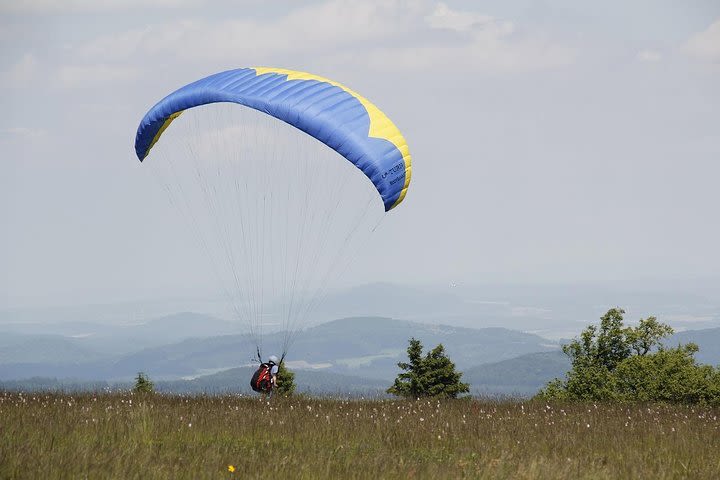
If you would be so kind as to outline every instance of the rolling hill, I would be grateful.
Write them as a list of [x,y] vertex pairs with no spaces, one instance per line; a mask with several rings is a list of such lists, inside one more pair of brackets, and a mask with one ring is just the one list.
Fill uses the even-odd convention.
[[[126,354],[143,349],[181,341],[189,338],[206,337],[241,333],[240,325],[203,314],[187,312],[181,312],[144,321],[122,324],[110,324],[86,321],[50,322],[13,322],[0,324],[1,335],[26,335],[30,336],[51,335],[72,339],[75,345],[107,354]],[[4,344],[0,339],[0,345]]]
[[[338,384],[368,391],[392,381],[398,371],[397,362],[404,358],[408,339],[414,336],[422,341],[427,350],[441,342],[476,393],[506,393],[531,394],[551,379],[562,375],[569,369],[569,361],[559,350],[557,345],[536,335],[500,328],[478,329],[432,325],[380,317],[355,317],[336,320],[298,332],[287,359],[289,365],[298,375],[299,384],[328,387],[336,379]],[[134,326],[125,326],[127,333],[114,338],[105,332],[107,341],[130,342],[145,335],[158,336],[168,331],[167,338],[181,338],[160,346],[143,347],[135,343],[135,350],[120,355],[100,348],[89,348],[85,338],[69,338],[65,336],[10,333],[0,333],[0,380],[25,379],[33,377],[51,377],[78,381],[117,382],[128,381],[142,370],[160,384],[179,389],[228,388],[235,373],[221,373],[252,364],[253,344],[243,335],[221,335],[199,338],[182,338],[188,331],[201,331],[206,321],[210,331],[224,331],[229,325],[221,320],[190,313],[185,313]],[[695,341],[701,348],[696,357],[700,363],[720,364],[720,328],[679,332],[664,343],[668,346]],[[264,340],[266,354],[278,352],[279,335],[269,335]],[[117,348],[126,352],[131,346],[125,345]]]
[[[326,368],[335,373],[386,380],[391,380],[397,372],[397,364],[404,356],[409,338],[415,337],[421,340],[427,349],[443,342],[449,354],[460,368],[510,358],[528,353],[555,350],[557,346],[536,335],[499,328],[475,329],[430,325],[378,317],[357,317],[333,321],[298,333],[287,359],[291,367]],[[131,378],[139,371],[146,372],[155,378],[177,379],[250,364],[254,348],[244,335],[223,335],[206,338],[194,338],[159,346],[143,348],[131,353],[89,359],[84,353],[74,356],[70,353],[32,362],[32,355],[23,362],[13,361],[11,356],[0,367],[0,379],[23,378],[34,376],[55,376],[65,378],[120,380]],[[269,335],[264,341],[266,354],[278,352],[281,335]],[[23,341],[31,343],[36,336],[28,336]],[[116,342],[124,341],[129,337],[119,337]]]
[[471,385],[471,392],[480,394],[497,393],[524,395],[531,395],[535,393],[549,381],[555,378],[562,378],[570,368],[570,359],[561,351],[533,353],[502,361],[478,366],[467,369],[463,375],[462,380]]
[[27,335],[4,332],[0,334],[0,365],[12,363],[50,363],[65,362],[84,363],[96,361],[106,356],[99,351],[86,347],[80,340],[57,335]]
[[695,357],[699,362],[713,365],[720,366],[720,328],[710,328],[712,329],[692,330],[688,330],[677,333],[664,343],[669,347],[677,345],[679,343],[687,343],[692,342],[697,344],[700,348]]

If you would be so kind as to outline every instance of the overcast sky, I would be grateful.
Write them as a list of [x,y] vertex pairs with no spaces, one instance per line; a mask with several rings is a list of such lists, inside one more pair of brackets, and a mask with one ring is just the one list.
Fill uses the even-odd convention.
[[[248,1],[208,2],[188,0],[0,0],[0,307],[73,302],[89,303],[187,293],[206,281],[198,272],[204,258],[183,235],[133,153],[134,130],[146,110],[165,94],[204,75],[235,67],[263,65],[309,71],[344,83],[379,105],[404,132],[414,158],[414,176],[406,201],[386,219],[357,266],[346,274],[350,282],[386,281],[422,283],[477,282],[527,283],[669,281],[716,277],[720,271],[720,2],[713,0],[655,0],[580,2],[575,0],[465,1]],[[392,263],[383,257],[388,244],[397,246]]]

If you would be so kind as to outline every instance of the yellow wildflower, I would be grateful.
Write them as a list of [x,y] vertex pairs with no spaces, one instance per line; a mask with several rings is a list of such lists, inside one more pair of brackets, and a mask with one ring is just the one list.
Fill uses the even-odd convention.
[[228,465],[228,471],[232,473],[233,472],[235,472],[236,468],[232,465]]

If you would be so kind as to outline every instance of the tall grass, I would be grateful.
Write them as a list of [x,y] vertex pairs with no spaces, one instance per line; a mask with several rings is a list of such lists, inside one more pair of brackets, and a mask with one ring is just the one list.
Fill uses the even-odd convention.
[[593,479],[642,478],[720,478],[720,410],[687,406],[551,403],[479,400],[437,401],[341,400],[300,398],[264,400],[239,396],[205,397],[117,394],[84,394],[76,395],[0,393],[0,478],[221,478],[552,478]]

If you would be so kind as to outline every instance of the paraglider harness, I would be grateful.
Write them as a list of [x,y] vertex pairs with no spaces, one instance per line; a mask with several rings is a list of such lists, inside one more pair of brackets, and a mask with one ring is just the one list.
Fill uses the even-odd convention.
[[260,364],[260,365],[253,375],[250,383],[253,390],[257,392],[266,393],[272,389],[271,374],[271,370],[274,365],[272,362],[265,362]]
[[[277,365],[273,362],[270,361],[266,362],[262,362],[251,378],[250,386],[256,392],[263,393],[267,393],[271,391],[273,387],[272,382],[272,367]],[[280,362],[281,364],[284,358],[284,357],[284,353]],[[258,357],[260,357],[259,352],[258,353]]]

